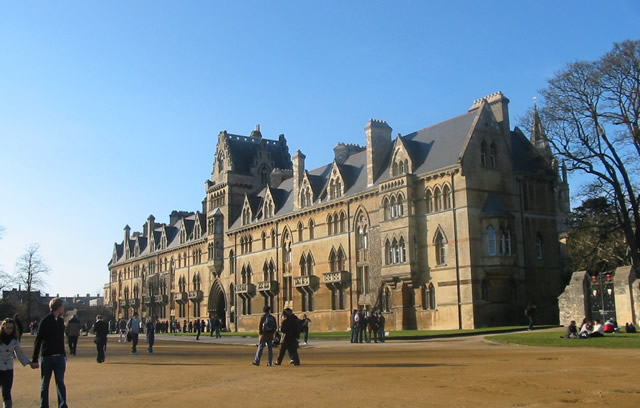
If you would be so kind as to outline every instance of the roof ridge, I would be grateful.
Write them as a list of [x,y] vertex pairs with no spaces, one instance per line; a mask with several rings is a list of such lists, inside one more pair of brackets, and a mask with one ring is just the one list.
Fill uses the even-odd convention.
[[[475,114],[479,111],[477,110],[473,110],[446,120],[424,128],[423,128],[411,133],[415,133],[419,132],[436,127],[437,126],[441,125],[463,117],[470,114]],[[401,138],[404,138],[409,135],[403,135],[405,136],[401,136]]]

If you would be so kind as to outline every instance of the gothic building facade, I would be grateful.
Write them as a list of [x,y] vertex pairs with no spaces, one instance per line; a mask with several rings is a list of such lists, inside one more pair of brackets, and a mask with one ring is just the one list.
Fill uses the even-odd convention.
[[277,314],[287,307],[311,317],[315,331],[342,331],[348,329],[351,310],[359,308],[384,312],[388,329],[466,329],[522,322],[525,305],[536,303],[540,321],[557,321],[557,297],[562,290],[560,278],[569,202],[566,174],[553,158],[537,115],[529,139],[518,128],[510,129],[507,98],[499,92],[475,101],[465,114],[413,133],[392,137],[391,127],[384,121],[370,120],[365,127],[365,145],[337,144],[332,162],[314,170],[305,169],[305,155],[298,150],[291,158],[284,135],[275,140],[263,138],[259,127],[248,136],[220,132],[211,177],[205,183],[205,197],[199,212],[171,212],[169,223],[157,223],[151,215],[139,233],[125,226],[123,242],[114,244],[105,296],[117,316],[126,317],[137,311],[143,316],[156,315],[162,320],[191,321],[217,315],[229,330],[256,331],[263,305],[270,305]]

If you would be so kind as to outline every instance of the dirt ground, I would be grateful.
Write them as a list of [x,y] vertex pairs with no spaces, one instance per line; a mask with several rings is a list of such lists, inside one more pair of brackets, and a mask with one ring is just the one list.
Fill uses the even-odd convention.
[[[128,345],[109,339],[106,363],[100,365],[95,362],[95,348],[91,338],[81,337],[77,356],[68,357],[66,379],[69,405],[73,408],[96,407],[189,407],[193,406],[240,407],[493,407],[555,407],[582,404],[615,405],[621,407],[640,407],[640,388],[638,384],[639,350],[611,350],[540,348],[487,343],[480,337],[423,341],[411,343],[355,344],[331,341],[317,342],[300,350],[302,366],[266,366],[266,349],[261,367],[250,366],[256,346],[157,341],[154,355],[146,354],[144,341],[139,346],[139,355],[131,356]],[[23,368],[17,362],[13,392],[14,407],[39,407],[39,370]],[[26,335],[23,341],[26,352],[31,352],[32,338]],[[55,387],[52,380],[50,391],[52,407],[56,403]]]

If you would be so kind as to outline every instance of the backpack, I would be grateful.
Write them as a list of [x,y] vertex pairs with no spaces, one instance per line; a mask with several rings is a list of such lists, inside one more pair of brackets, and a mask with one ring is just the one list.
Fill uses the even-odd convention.
[[266,316],[262,326],[262,332],[265,333],[272,333],[276,331],[277,327],[275,319],[271,314],[267,315]]

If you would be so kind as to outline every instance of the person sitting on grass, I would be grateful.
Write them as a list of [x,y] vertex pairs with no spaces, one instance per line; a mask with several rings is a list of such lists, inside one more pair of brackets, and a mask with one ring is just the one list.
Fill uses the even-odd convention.
[[579,335],[580,338],[589,338],[592,332],[592,326],[590,321],[589,321],[585,318],[582,323],[581,329]]
[[625,324],[625,332],[628,333],[635,333],[637,332],[635,327],[632,322],[630,322]]
[[592,334],[591,332],[590,337],[604,337],[604,328],[598,319],[594,320],[594,324]]
[[578,335],[577,328],[575,320],[572,320],[567,328],[567,332],[566,333],[565,338],[578,338]]
[[616,332],[617,327],[616,323],[613,318],[610,318],[604,325],[604,333],[612,333]]

